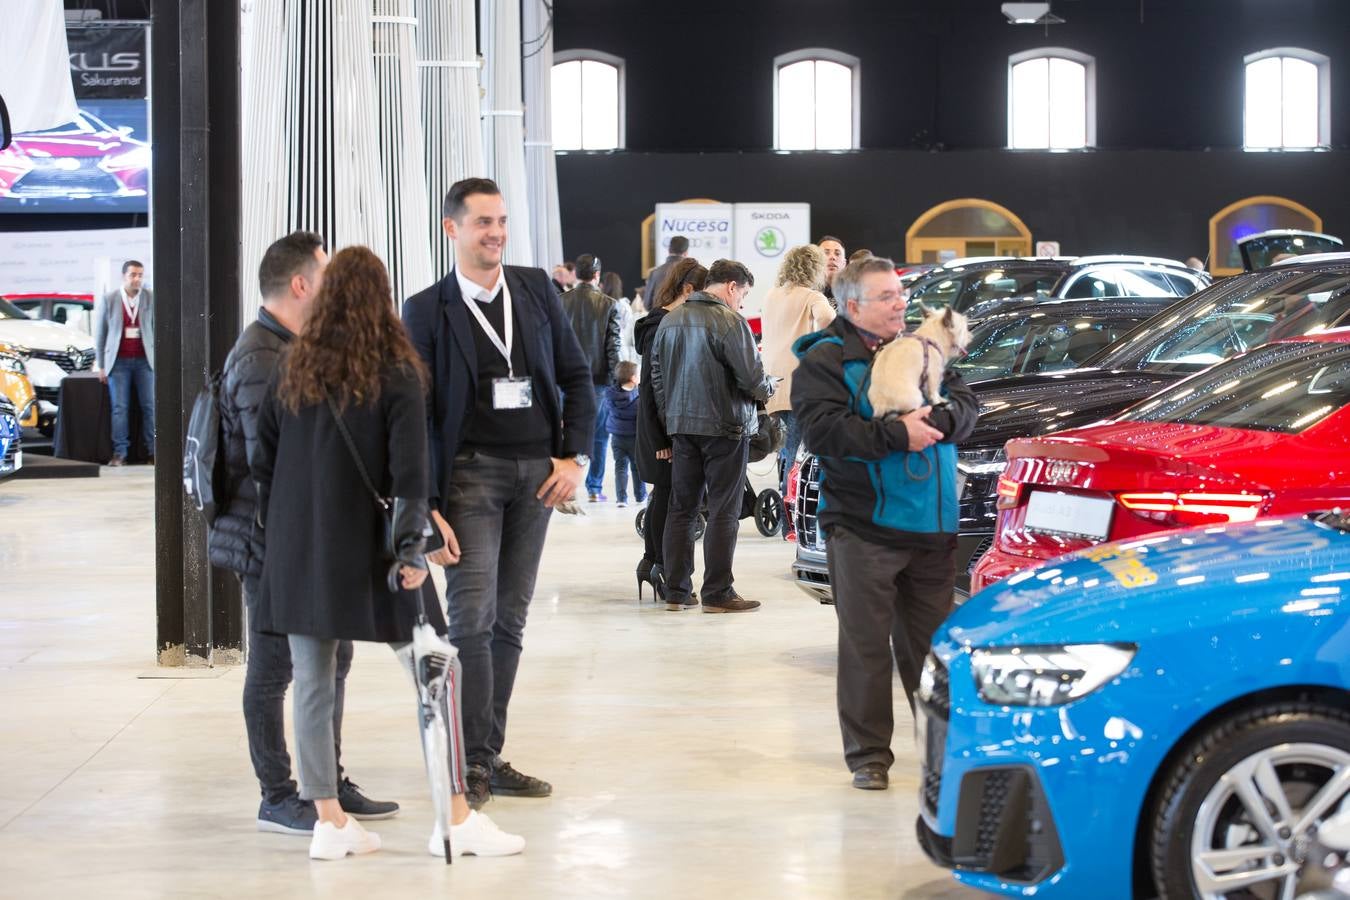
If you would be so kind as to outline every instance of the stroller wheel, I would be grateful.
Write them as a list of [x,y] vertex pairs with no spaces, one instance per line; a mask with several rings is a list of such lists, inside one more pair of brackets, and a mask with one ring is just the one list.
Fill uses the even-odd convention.
[[642,507],[637,513],[635,519],[635,527],[637,534],[640,538],[645,538],[645,522],[647,511],[646,507]]
[[756,498],[754,510],[754,522],[761,535],[768,537],[778,533],[782,525],[784,513],[784,507],[782,499],[778,492],[772,489],[764,489]]

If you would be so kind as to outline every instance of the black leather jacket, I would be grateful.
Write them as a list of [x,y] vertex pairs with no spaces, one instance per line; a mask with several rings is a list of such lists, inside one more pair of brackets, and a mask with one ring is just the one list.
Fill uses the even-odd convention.
[[589,283],[581,283],[561,296],[562,304],[582,349],[591,367],[593,382],[597,387],[612,384],[621,351],[621,322],[618,302]]
[[753,436],[758,430],[756,402],[764,402],[773,394],[774,384],[766,374],[748,322],[715,296],[698,291],[662,320],[651,349],[651,388],[667,433],[737,438]]
[[222,440],[227,476],[227,504],[214,523],[208,537],[209,558],[212,564],[231,570],[242,577],[249,592],[254,594],[263,563],[263,539],[255,523],[257,500],[256,486],[250,474],[249,461],[256,447],[258,411],[285,347],[295,336],[263,308],[257,319],[244,330],[225,362],[219,400]]

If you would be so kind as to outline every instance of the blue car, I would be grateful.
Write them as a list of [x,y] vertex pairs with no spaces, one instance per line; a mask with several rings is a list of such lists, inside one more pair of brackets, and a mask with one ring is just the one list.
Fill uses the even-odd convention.
[[0,395],[0,478],[12,474],[22,467],[21,439],[22,431],[15,408],[5,396]]
[[1317,827],[1338,811],[1350,785],[1350,516],[1324,514],[1162,534],[1098,547],[1022,572],[978,594],[953,614],[935,636],[917,697],[916,728],[923,771],[918,838],[929,856],[969,886],[1003,895],[1102,900],[1139,897],[1289,900],[1329,885],[1328,869],[1344,862],[1318,842]]

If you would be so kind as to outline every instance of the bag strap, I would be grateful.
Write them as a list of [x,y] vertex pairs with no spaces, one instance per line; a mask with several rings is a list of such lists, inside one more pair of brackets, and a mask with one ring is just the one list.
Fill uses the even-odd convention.
[[382,496],[373,483],[370,477],[353,439],[331,394],[325,393],[325,397],[338,429],[364,484],[373,497],[377,505],[387,512],[390,507],[388,500]]

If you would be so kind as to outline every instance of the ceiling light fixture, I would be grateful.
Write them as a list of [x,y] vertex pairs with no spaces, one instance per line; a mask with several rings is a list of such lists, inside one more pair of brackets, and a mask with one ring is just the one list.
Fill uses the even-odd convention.
[[1001,8],[1003,13],[1011,24],[1044,25],[1063,24],[1065,20],[1051,12],[1051,2],[1004,2]]

